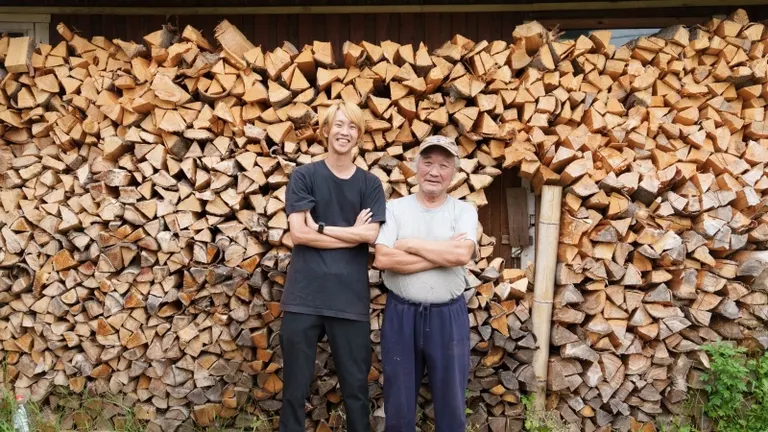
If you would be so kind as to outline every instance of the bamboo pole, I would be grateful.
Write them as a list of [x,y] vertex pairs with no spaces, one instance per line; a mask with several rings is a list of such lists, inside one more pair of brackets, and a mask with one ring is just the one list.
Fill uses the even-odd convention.
[[542,187],[535,261],[534,303],[532,312],[533,326],[533,332],[536,338],[538,347],[534,354],[533,363],[536,381],[535,396],[535,410],[543,410],[546,402],[547,372],[549,355],[551,320],[558,247],[562,191],[562,186],[546,185]]

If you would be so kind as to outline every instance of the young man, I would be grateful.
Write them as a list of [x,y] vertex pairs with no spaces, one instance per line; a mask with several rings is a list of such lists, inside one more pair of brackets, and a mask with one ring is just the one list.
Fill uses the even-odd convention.
[[363,114],[357,106],[343,102],[330,106],[320,124],[320,133],[327,146],[327,157],[323,160],[299,167],[292,174],[287,189],[286,204],[291,236],[294,246],[281,304],[284,314],[280,331],[280,341],[283,357],[283,403],[280,415],[280,432],[303,432],[305,420],[304,407],[313,375],[317,344],[324,335],[328,337],[339,378],[347,415],[347,429],[352,432],[369,432],[369,402],[367,381],[372,356],[369,316],[368,244],[373,244],[378,234],[380,223],[385,221],[386,203],[380,179],[353,164],[353,150],[360,142],[364,133]]
[[389,291],[385,307],[381,338],[384,385],[384,403],[387,432],[414,431],[418,392],[426,365],[435,410],[436,430],[440,432],[463,432],[466,426],[465,407],[465,394],[469,373],[469,322],[463,292],[468,284],[463,266],[472,258],[476,248],[478,219],[475,207],[447,195],[447,190],[458,167],[458,148],[453,140],[440,136],[430,136],[421,143],[416,162],[418,193],[391,201],[387,205],[386,223],[382,227],[376,242],[375,266],[384,271],[384,282]]

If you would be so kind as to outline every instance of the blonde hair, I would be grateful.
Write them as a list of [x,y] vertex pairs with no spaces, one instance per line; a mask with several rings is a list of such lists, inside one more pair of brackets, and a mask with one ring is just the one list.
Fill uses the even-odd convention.
[[362,142],[365,131],[365,123],[362,110],[356,105],[345,101],[340,101],[329,106],[326,110],[319,123],[320,128],[319,130],[321,138],[324,142],[328,139],[324,131],[326,127],[330,132],[331,124],[335,118],[336,114],[340,111],[352,122],[358,127],[358,138],[357,143]]

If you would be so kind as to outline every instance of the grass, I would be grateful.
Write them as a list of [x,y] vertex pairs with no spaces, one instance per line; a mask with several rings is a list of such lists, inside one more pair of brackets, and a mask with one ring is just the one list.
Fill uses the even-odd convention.
[[717,342],[701,346],[710,358],[710,367],[701,375],[701,389],[691,389],[678,414],[658,417],[656,422],[659,432],[695,432],[712,430],[724,432],[768,432],[768,354],[761,349],[751,350],[731,342]]
[[[32,431],[39,432],[58,432],[68,430],[88,432],[103,431],[105,423],[98,423],[100,414],[114,409],[119,413],[111,417],[110,421],[113,426],[109,429],[124,432],[145,432],[148,423],[137,418],[133,410],[123,404],[119,397],[110,395],[104,397],[94,396],[86,392],[76,393],[55,390],[45,406],[31,401],[25,404]],[[247,414],[244,409],[240,415],[230,419],[219,418],[215,419],[214,426],[206,427],[195,425],[193,431],[200,432],[272,432],[278,415],[269,416],[263,413]],[[700,391],[692,390],[680,413],[657,421],[657,431],[662,432],[698,432],[695,423],[700,414],[701,406],[706,399]],[[540,412],[533,410],[533,397],[523,397],[522,403],[526,406],[524,430],[534,432],[569,432],[570,428],[562,422],[556,412]],[[13,416],[16,405],[12,392],[0,387],[0,432],[15,432],[13,425]],[[434,424],[419,409],[418,416],[418,430],[425,432],[435,432]],[[338,405],[328,413],[343,425],[346,418],[342,405]],[[465,432],[478,432],[484,425],[478,425],[468,422]],[[471,414],[471,410],[467,409],[467,414]]]
[[[115,429],[125,432],[142,432],[146,430],[146,424],[136,418],[133,410],[122,404],[119,398],[111,396],[103,397],[95,397],[85,392],[81,393],[66,393],[60,390],[52,392],[51,402],[55,401],[55,406],[43,406],[33,401],[28,401],[24,404],[31,430],[42,432],[56,432],[74,429],[87,432],[104,429],[98,426],[106,425],[105,420],[109,420]],[[5,432],[6,428],[13,432],[13,416],[16,409],[16,404],[13,393],[4,388],[0,393],[0,432]],[[100,414],[110,411],[116,413],[111,419],[100,419]]]
[[[30,424],[30,430],[37,432],[56,432],[74,430],[85,432],[112,430],[123,432],[143,432],[147,430],[148,422],[138,419],[133,409],[123,404],[119,397],[113,395],[101,396],[94,396],[86,392],[76,393],[55,390],[49,400],[51,406],[44,406],[32,401],[25,403],[25,408]],[[214,426],[208,427],[194,426],[195,432],[271,432],[276,417],[258,413],[236,421],[236,418],[226,419],[216,419]],[[16,407],[13,393],[4,388],[0,388],[0,432],[16,432],[13,426],[13,417]],[[100,417],[102,413],[110,412],[117,413],[108,419]]]
[[541,410],[535,410],[534,396],[532,395],[522,397],[521,401],[524,405],[525,409],[525,430],[531,432],[570,432],[571,428],[561,419],[559,413],[555,411]]
[[273,430],[270,424],[273,418],[269,418],[262,414],[254,418],[250,426],[246,429],[243,429],[239,432],[269,432]]
[[[713,358],[711,370],[702,378],[705,385],[702,389],[689,389],[688,397],[674,414],[660,415],[654,423],[658,432],[696,432],[712,429],[725,432],[768,432],[768,353],[749,355],[740,349],[723,343],[704,347]],[[119,395],[94,396],[91,392],[73,393],[57,387],[43,404],[28,401],[25,405],[31,428],[34,432],[57,432],[67,430],[90,432],[109,430],[124,432],[139,432],[147,430],[147,422],[139,419],[133,409],[125,404]],[[234,418],[215,418],[211,427],[199,427],[190,419],[184,422],[187,430],[211,432],[271,432],[276,425],[276,414],[270,417],[255,411],[255,405],[249,402]],[[531,432],[569,432],[572,428],[563,422],[557,411],[537,411],[534,406],[533,395],[522,396],[525,430]],[[0,383],[0,432],[15,432],[12,419],[17,405],[9,385]],[[342,431],[346,418],[342,404],[337,404],[330,412],[329,427]],[[422,432],[434,432],[434,423],[419,409],[417,413],[418,430]],[[477,425],[468,422],[465,432],[478,432],[488,424]],[[468,399],[466,415],[473,414]]]
[[[13,418],[17,407],[14,395],[10,392],[3,390],[0,393],[0,432],[15,432]],[[40,418],[40,411],[39,406],[35,403],[29,403],[24,405],[28,418]],[[31,423],[31,430],[36,430]]]
[[699,432],[698,424],[701,420],[703,407],[706,402],[706,398],[702,390],[689,388],[688,396],[683,403],[679,414],[675,414],[664,419],[657,419],[656,424],[659,432]]
[[[137,418],[134,410],[124,404],[118,395],[95,396],[86,391],[79,393],[68,392],[64,389],[55,389],[44,405],[29,401],[25,404],[32,431],[39,432],[57,432],[71,430],[90,432],[109,430],[124,432],[143,432],[147,430],[147,422]],[[262,413],[248,414],[245,409],[233,419],[215,418],[213,426],[203,427],[190,422],[195,432],[271,432],[276,424],[277,414],[269,416]],[[526,416],[526,430],[538,432],[568,432],[556,416],[549,412],[542,413],[532,412],[532,405],[527,405]],[[0,432],[15,432],[13,425],[13,416],[16,405],[12,392],[0,386]],[[342,430],[346,417],[342,406],[338,405],[330,411],[330,419],[336,419],[330,427],[335,430]],[[418,430],[425,432],[435,432],[434,424],[419,409],[418,416]],[[478,432],[486,425],[467,422],[466,432]],[[692,432],[692,429],[675,429],[671,431]],[[471,410],[467,409],[467,415],[471,414]]]
[[252,417],[246,425],[241,424],[237,426],[232,425],[232,423],[239,423],[231,419],[222,419],[219,421],[215,421],[215,426],[205,427],[195,426],[195,431],[206,432],[270,432],[276,429],[271,425],[276,424],[277,416],[268,416],[264,414],[257,414]]

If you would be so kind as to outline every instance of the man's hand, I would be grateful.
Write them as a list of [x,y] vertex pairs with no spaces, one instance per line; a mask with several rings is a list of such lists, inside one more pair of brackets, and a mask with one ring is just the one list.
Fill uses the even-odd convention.
[[[372,213],[370,209],[363,209],[358,215],[355,222],[353,226],[361,226],[369,223],[372,216]],[[319,226],[314,220],[309,211],[307,210],[305,218],[307,226],[311,229],[316,231]]]
[[462,266],[467,264],[471,258],[474,251],[474,242],[467,239],[467,233],[455,233],[449,240],[441,241],[426,240],[413,238],[400,239],[395,242],[394,248],[411,254],[417,255],[429,260],[442,267],[447,267]]
[[396,249],[406,252],[407,252],[410,244],[410,239],[399,239],[394,243],[393,248]]
[[[418,242],[418,239],[412,239],[406,238],[404,239],[400,239],[395,242],[394,248],[405,252],[412,253],[417,253],[412,251]],[[460,241],[466,239],[466,233],[456,233],[447,241]]]
[[439,267],[438,265],[423,257],[413,254],[408,253],[396,248],[391,248],[381,244],[376,244],[375,249],[375,255],[374,266],[381,270],[387,270],[402,274],[411,274],[429,270]]
[[[371,223],[372,213],[370,209],[364,209],[357,215],[354,226],[349,227],[325,226],[323,233],[326,235],[342,241],[357,245],[362,243],[373,244],[378,234],[380,227],[378,223]],[[317,231],[318,225],[311,216],[310,212],[306,212],[305,218],[306,226],[313,231]]]
[[[331,249],[350,248],[356,246],[357,243],[342,241],[324,234],[317,232],[317,224],[312,221],[308,211],[303,212],[297,212],[289,215],[289,228],[292,239],[295,245],[302,245],[322,249]],[[312,228],[308,223],[310,220],[314,225]]]
[[363,209],[358,215],[355,222],[354,226],[359,226],[367,224],[371,221],[372,213],[370,209]]

